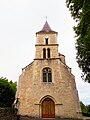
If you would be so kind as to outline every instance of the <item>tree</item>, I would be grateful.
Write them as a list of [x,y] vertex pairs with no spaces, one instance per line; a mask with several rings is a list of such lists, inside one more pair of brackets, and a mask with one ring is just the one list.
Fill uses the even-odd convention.
[[74,26],[74,30],[76,34],[76,45],[77,55],[76,57],[78,64],[82,71],[82,78],[89,83],[90,83],[90,0],[66,0],[67,7],[68,7],[71,12],[72,17],[76,20],[77,24],[77,26]]
[[81,103],[80,101],[80,104],[83,116],[85,116],[90,117],[90,105],[85,106],[82,101]]
[[86,106],[89,113],[90,115],[90,105],[88,105]]
[[80,102],[80,106],[81,106],[82,113],[87,113],[87,109],[85,105],[84,106],[83,102]]
[[11,107],[13,103],[15,98],[16,86],[16,81],[14,84],[12,81],[8,82],[8,79],[1,77],[0,80],[0,107]]

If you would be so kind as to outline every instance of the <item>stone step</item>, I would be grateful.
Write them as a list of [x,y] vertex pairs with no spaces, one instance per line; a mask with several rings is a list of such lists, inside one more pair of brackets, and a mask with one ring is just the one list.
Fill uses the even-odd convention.
[[25,117],[20,116],[17,120],[84,120],[82,119],[71,119],[67,118],[69,119],[61,118],[33,118],[29,117],[25,116],[27,117],[23,116]]

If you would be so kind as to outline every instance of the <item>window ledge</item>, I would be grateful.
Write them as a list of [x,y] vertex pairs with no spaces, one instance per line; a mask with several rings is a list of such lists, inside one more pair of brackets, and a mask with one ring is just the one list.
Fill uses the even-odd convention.
[[54,85],[54,83],[52,82],[42,82],[43,85]]

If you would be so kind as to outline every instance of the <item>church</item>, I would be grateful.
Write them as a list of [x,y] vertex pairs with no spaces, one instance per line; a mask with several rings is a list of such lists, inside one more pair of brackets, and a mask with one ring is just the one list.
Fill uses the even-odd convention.
[[68,67],[65,61],[65,56],[58,51],[58,46],[57,38],[58,32],[52,30],[47,21],[46,21],[41,31],[36,32],[36,43],[35,48],[36,46],[35,58],[31,63],[22,69],[22,73],[19,77],[18,86],[17,88],[16,99],[18,99],[17,105],[18,113],[18,114],[22,116],[26,116],[38,118],[79,118],[81,115],[81,111],[78,94],[77,87],[76,89],[75,77],[71,72],[71,68]]

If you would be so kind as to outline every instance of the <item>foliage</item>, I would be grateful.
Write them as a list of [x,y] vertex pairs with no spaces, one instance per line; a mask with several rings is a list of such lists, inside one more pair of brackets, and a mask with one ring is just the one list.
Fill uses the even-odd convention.
[[90,105],[86,106],[89,113],[90,111]]
[[86,106],[81,102],[80,103],[80,104],[83,116],[85,116],[90,117],[90,105]]
[[16,81],[14,84],[12,81],[8,82],[8,79],[1,77],[0,80],[0,107],[11,107],[13,103],[15,98],[16,86]]
[[76,20],[77,24],[76,28],[74,25],[74,30],[76,34],[76,41],[77,57],[76,56],[79,67],[82,69],[82,78],[89,83],[90,83],[90,0],[66,0],[67,7],[68,7],[71,12],[72,17]]

